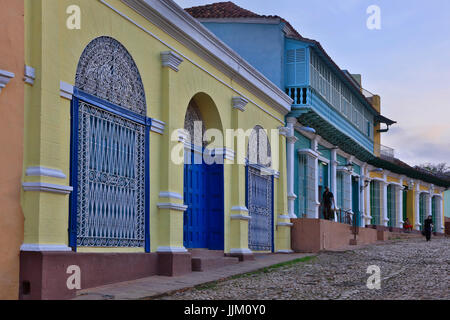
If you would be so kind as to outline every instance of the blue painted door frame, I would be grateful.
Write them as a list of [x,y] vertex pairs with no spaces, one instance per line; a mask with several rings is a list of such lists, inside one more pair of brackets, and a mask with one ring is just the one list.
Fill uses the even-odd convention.
[[79,142],[78,136],[79,122],[79,105],[80,101],[88,103],[100,109],[110,113],[145,126],[145,217],[145,252],[150,253],[150,240],[149,211],[150,203],[149,199],[150,189],[150,161],[150,130],[152,122],[151,118],[145,117],[132,112],[124,108],[84,92],[74,87],[74,92],[71,105],[71,160],[70,179],[73,189],[69,201],[69,246],[75,251],[77,251],[77,220],[78,210],[77,206],[78,182],[78,166],[79,156],[78,152]]
[[213,164],[209,165],[204,162],[200,154],[186,149],[188,160],[190,157],[190,163],[185,164],[184,171],[184,203],[189,207],[184,214],[183,240],[185,248],[204,248],[212,250],[224,250],[224,175],[223,164]]

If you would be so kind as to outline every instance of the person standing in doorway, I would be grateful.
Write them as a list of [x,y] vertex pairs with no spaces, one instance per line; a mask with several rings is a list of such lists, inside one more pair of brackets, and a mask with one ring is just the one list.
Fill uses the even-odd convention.
[[432,217],[430,214],[427,219],[424,220],[424,229],[425,236],[427,241],[430,241],[431,237],[432,230],[433,226],[433,222]]
[[334,196],[332,192],[331,193],[328,186],[327,188],[326,186],[325,191],[323,194],[323,202],[322,204],[324,208],[324,218],[327,220],[333,220],[334,216],[334,213],[332,209],[332,205],[334,202]]

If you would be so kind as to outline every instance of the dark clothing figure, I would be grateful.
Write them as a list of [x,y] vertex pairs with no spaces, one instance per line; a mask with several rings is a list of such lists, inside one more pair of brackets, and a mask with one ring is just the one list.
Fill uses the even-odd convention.
[[424,220],[424,229],[425,236],[427,241],[430,241],[431,238],[432,228],[433,223],[432,218],[426,218],[428,219]]
[[327,220],[332,220],[334,219],[334,215],[332,209],[331,209],[334,198],[334,194],[327,190],[326,190],[323,195],[324,214],[324,218]]

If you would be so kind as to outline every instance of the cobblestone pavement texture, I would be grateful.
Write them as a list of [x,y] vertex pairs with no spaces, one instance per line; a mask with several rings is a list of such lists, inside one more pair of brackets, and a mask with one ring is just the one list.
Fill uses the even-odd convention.
[[[377,300],[392,299],[397,300],[420,299],[450,299],[449,281],[450,271],[450,238],[435,238],[427,243],[423,238],[404,241],[397,241],[369,246],[354,250],[322,253],[312,260],[294,265],[282,267],[266,273],[253,273],[246,276],[193,289],[162,298],[162,299],[223,300],[250,300],[254,299],[261,300],[290,300]],[[367,273],[367,268],[372,265],[380,266],[381,272],[381,290],[371,290],[367,288],[367,281],[371,275]]]

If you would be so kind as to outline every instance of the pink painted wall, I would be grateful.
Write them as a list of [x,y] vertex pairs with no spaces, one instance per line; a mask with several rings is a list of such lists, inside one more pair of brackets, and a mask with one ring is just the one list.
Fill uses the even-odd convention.
[[18,299],[19,259],[20,249],[23,239],[23,229],[24,219],[20,204],[20,198],[23,154],[24,100],[24,0],[0,0],[0,69],[15,73],[15,76],[0,93],[0,182],[0,300]]
[[[317,252],[325,250],[333,250],[348,247],[350,244],[350,240],[354,239],[351,228],[349,225],[323,220],[313,219],[295,219],[291,221],[294,224],[291,230],[291,239],[292,249],[296,252]],[[360,228],[357,237],[357,244],[368,244],[377,242],[378,238],[377,230],[364,228]]]

